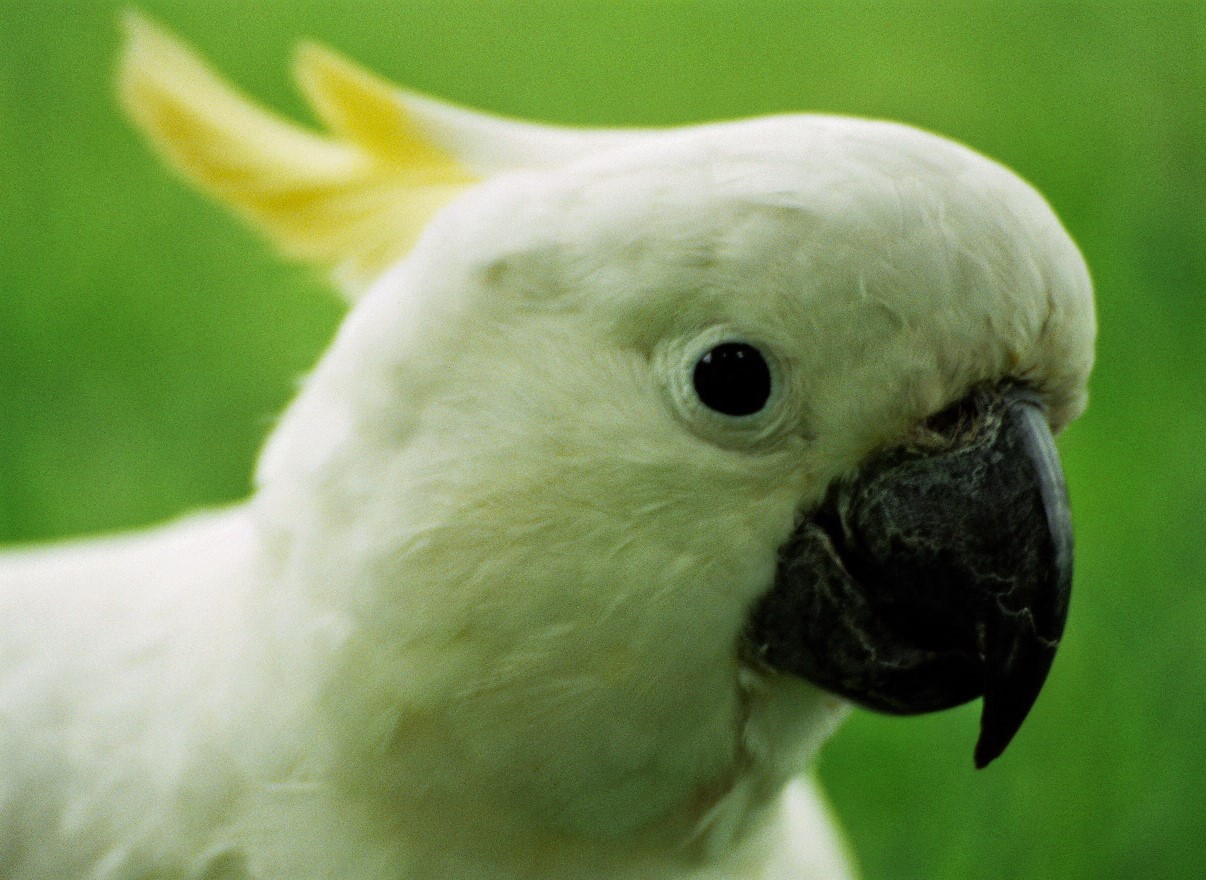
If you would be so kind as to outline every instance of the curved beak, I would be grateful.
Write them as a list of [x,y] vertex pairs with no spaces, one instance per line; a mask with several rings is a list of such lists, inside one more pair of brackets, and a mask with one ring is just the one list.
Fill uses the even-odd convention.
[[1053,661],[1067,615],[1072,571],[1072,531],[1065,483],[1042,403],[1032,391],[1013,384],[977,390],[924,425],[907,443],[870,458],[853,477],[832,487],[824,503],[801,523],[781,551],[776,583],[751,612],[746,646],[764,665],[797,675],[874,710],[911,715],[948,708],[983,695],[981,732],[973,758],[981,769],[1001,754],[1019,729],[1039,693]]

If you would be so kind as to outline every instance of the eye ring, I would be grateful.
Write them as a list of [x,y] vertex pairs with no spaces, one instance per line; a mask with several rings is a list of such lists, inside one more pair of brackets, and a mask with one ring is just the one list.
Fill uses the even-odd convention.
[[[798,396],[792,374],[774,345],[757,335],[729,326],[714,326],[685,336],[664,340],[655,354],[656,368],[662,377],[675,414],[682,423],[701,438],[720,446],[730,448],[766,447],[791,429],[795,418],[792,403]],[[701,397],[696,380],[701,363],[707,356],[723,349],[728,368],[740,363],[729,378],[735,380],[723,393],[714,386]]]

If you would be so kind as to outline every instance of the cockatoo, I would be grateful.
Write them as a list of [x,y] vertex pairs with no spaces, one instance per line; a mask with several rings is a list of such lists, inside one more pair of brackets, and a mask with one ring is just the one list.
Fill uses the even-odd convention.
[[0,563],[0,875],[9,880],[523,880],[849,877],[843,846],[807,773],[811,758],[853,704],[893,713],[929,712],[984,697],[978,765],[1004,750],[1042,687],[1065,621],[1072,557],[1067,497],[1052,437],[1084,409],[1095,327],[1090,278],[1078,250],[1042,197],[1011,172],[965,147],[901,124],[821,115],[786,115],[665,130],[577,130],[505,120],[400,90],[313,44],[297,54],[296,78],[327,132],[317,135],[253,105],[160,27],[133,16],[120,69],[120,98],[132,119],[177,170],[255,225],[287,254],[331,270],[353,305],[335,340],[268,440],[248,502],[132,536],[7,552]]

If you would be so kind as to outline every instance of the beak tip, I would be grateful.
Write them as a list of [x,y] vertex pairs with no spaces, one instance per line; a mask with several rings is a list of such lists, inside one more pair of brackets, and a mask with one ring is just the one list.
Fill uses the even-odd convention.
[[987,732],[982,732],[974,748],[973,761],[976,770],[983,770],[1003,753],[1008,744],[1008,740],[1002,743],[998,741],[998,737],[989,736]]
[[1036,665],[1023,668],[1029,679],[1006,681],[990,687],[985,691],[980,726],[980,734],[974,750],[974,762],[977,769],[983,769],[1004,753],[1024,723],[1042,687],[1050,662],[1050,657]]
[[1014,738],[1026,716],[1024,711],[1010,719],[1001,718],[992,705],[986,705],[982,714],[980,734],[974,749],[974,762],[976,769],[983,769],[1002,755]]

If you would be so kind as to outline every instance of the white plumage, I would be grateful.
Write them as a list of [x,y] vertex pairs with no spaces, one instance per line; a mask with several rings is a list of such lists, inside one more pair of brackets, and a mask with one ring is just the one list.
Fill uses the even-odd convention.
[[[663,131],[572,131],[494,119],[391,89],[316,47],[301,53],[298,76],[332,136],[311,135],[248,105],[163,32],[134,18],[123,70],[123,97],[133,116],[180,170],[264,229],[287,253],[331,267],[357,304],[268,442],[249,502],[126,538],[6,553],[0,560],[0,875],[9,880],[548,878],[837,878],[848,876],[840,846],[805,775],[812,755],[845,714],[845,704],[801,681],[748,668],[736,648],[750,604],[765,590],[798,511],[819,499],[831,481],[978,382],[1018,376],[1041,391],[1057,429],[1083,410],[1094,330],[1090,282],[1078,252],[1042,198],[1011,173],[961,146],[897,124],[799,114]],[[733,337],[771,351],[776,391],[763,413],[741,421],[706,412],[683,379],[706,346]]]

